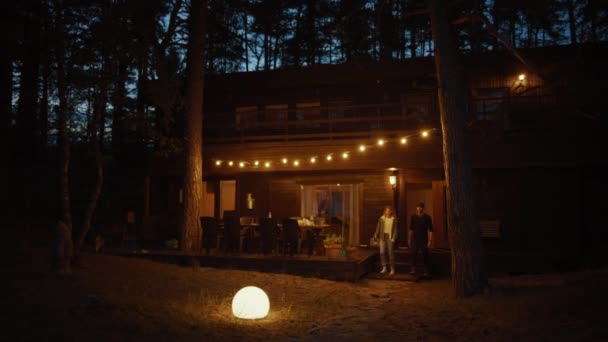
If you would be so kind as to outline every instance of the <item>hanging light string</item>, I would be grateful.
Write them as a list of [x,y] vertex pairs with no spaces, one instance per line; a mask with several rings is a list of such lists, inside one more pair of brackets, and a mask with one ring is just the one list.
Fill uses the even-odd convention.
[[425,139],[429,137],[436,128],[431,128],[407,135],[403,135],[395,139],[378,138],[375,142],[371,143],[358,145],[356,150],[347,150],[336,153],[332,152],[321,155],[314,155],[307,158],[297,158],[290,160],[285,157],[281,158],[277,163],[270,160],[256,160],[250,161],[223,159],[216,158],[212,159],[213,163],[216,167],[224,167],[242,169],[247,167],[259,169],[269,169],[275,166],[291,166],[296,168],[302,166],[306,161],[310,165],[314,165],[320,163],[321,161],[330,162],[334,160],[349,160],[356,152],[363,153],[372,148],[382,148],[389,143],[394,142],[402,146],[409,144],[411,137],[419,137]]

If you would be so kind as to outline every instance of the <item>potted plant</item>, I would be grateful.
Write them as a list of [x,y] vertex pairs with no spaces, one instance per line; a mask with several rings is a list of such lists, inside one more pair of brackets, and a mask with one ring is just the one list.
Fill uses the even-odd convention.
[[323,242],[327,258],[336,258],[340,257],[340,253],[343,248],[344,240],[343,236],[341,235],[330,234],[325,238]]

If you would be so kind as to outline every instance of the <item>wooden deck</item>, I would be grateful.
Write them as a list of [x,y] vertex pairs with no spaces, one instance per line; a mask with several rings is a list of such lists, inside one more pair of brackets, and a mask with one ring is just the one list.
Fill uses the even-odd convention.
[[120,249],[106,249],[106,254],[130,257],[137,257],[152,260],[182,265],[190,265],[194,262],[198,262],[201,266],[230,269],[248,270],[273,273],[280,273],[314,277],[342,281],[357,281],[375,268],[378,254],[375,249],[362,249],[349,250],[347,257],[332,259],[325,256],[319,256],[297,255],[293,256],[253,254],[245,253],[239,253],[229,254],[225,253],[197,254],[185,254],[176,250]]

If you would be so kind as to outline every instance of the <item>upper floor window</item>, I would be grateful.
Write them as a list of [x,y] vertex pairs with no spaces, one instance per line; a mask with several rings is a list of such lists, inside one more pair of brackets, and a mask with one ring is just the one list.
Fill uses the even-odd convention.
[[256,128],[258,112],[258,106],[243,106],[241,107],[236,107],[235,110],[236,129],[240,131],[241,130],[248,130]]

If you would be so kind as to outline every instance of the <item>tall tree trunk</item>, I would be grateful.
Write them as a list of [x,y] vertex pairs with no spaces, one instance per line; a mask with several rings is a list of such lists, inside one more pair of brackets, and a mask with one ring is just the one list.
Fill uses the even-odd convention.
[[[123,127],[125,118],[125,105],[127,101],[127,95],[126,84],[128,77],[128,65],[125,57],[119,57],[118,68],[118,73],[114,93],[112,97],[112,105],[113,109],[112,114],[112,150],[114,151],[119,150],[123,143],[124,137],[124,131]],[[139,100],[139,93],[138,95],[138,102]]]
[[270,44],[269,39],[270,41],[269,32],[268,28],[264,34],[264,70],[269,70],[270,68],[270,61],[271,57],[270,48]]
[[410,31],[410,44],[411,58],[416,58],[417,56],[417,40],[416,38],[417,32],[415,27],[412,27]]
[[50,63],[48,53],[45,57],[43,65],[42,86],[42,97],[39,106],[39,140],[40,148],[44,151],[46,148],[48,140],[48,117],[49,95],[50,69]]
[[75,244],[74,255],[79,256],[86,237],[90,229],[92,220],[97,204],[98,199],[101,193],[104,179],[103,159],[102,155],[101,146],[103,130],[102,119],[104,115],[107,99],[107,90],[105,84],[106,81],[102,81],[100,89],[94,101],[93,115],[91,119],[91,131],[90,142],[95,161],[96,178],[94,187],[90,195],[88,203],[84,213],[82,226]]
[[65,70],[65,39],[63,11],[63,0],[55,0],[56,20],[56,30],[57,36],[55,50],[57,70],[57,96],[59,101],[58,116],[58,137],[61,154],[60,190],[61,196],[61,221],[58,225],[57,249],[58,267],[58,272],[69,272],[71,260],[73,255],[72,224],[70,201],[69,177],[70,155],[70,147],[68,121],[69,120],[67,86]]
[[244,42],[245,60],[245,71],[249,73],[249,42],[248,19],[248,15],[247,11],[243,11],[243,31],[244,33],[243,38]]
[[181,250],[186,253],[196,253],[200,251],[201,238],[202,234],[199,217],[200,213],[199,208],[202,197],[202,146],[204,86],[204,64],[205,58],[204,54],[206,19],[206,0],[193,0],[191,4],[189,45],[188,52],[188,72],[184,147],[185,159],[185,169],[183,181],[183,214],[181,222]]
[[571,44],[577,44],[576,22],[575,10],[574,5],[574,0],[567,0],[566,3],[568,14],[570,37]]
[[40,49],[41,27],[40,23],[41,7],[41,0],[25,1],[25,27],[23,41],[24,39],[21,60],[22,62],[20,80],[19,96],[17,112],[17,127],[18,131],[17,135],[19,154],[25,158],[23,161],[27,164],[31,163],[35,156],[37,141],[37,124],[38,82],[40,63]]
[[432,32],[435,48],[435,62],[438,85],[438,98],[443,136],[444,169],[447,187],[446,195],[447,201],[447,219],[451,244],[452,266],[452,281],[454,293],[457,297],[466,297],[474,294],[481,290],[486,284],[486,276],[482,268],[483,251],[481,241],[479,225],[476,218],[472,192],[472,175],[471,164],[466,143],[465,127],[466,111],[466,88],[460,64],[456,42],[456,37],[449,24],[446,11],[448,7],[447,0],[429,0]]
[[[0,52],[0,131],[2,146],[0,151],[10,151],[9,145],[12,145],[11,137],[13,114],[12,108],[13,88],[12,84],[13,80],[12,59],[8,50],[10,49],[8,39],[3,39],[1,43]],[[8,35],[8,32],[4,31],[3,30],[2,35]],[[3,153],[2,156],[8,156],[8,153]]]

